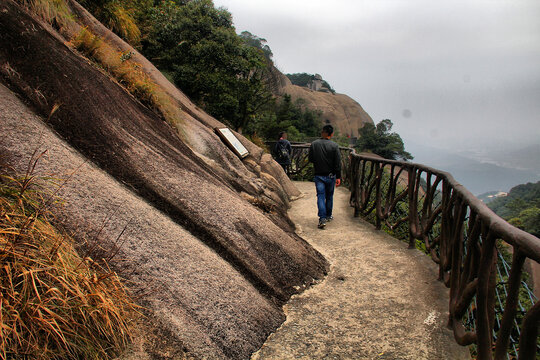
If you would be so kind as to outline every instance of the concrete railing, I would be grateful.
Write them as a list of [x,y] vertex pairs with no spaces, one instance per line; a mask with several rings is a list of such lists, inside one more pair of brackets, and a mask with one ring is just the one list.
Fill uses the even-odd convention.
[[[540,321],[540,303],[530,289],[529,281],[531,270],[540,263],[540,239],[512,226],[494,213],[448,173],[419,164],[388,160],[373,156],[357,155],[350,149],[342,148],[343,172],[342,176],[351,193],[350,202],[356,215],[373,222],[376,227],[408,242],[409,247],[422,249],[439,265],[439,278],[450,290],[449,315],[449,327],[453,329],[456,341],[461,345],[470,346],[473,354],[478,359],[534,359],[540,357],[540,349],[537,338]],[[293,161],[291,174],[307,172],[307,153],[310,145],[293,145]]]

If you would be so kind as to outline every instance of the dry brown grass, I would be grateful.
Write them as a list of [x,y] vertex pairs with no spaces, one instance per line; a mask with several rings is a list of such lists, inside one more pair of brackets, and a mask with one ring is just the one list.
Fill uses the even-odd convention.
[[[88,28],[83,27],[79,34],[70,40],[71,45],[106,71],[129,91],[136,98],[159,114],[176,129],[181,137],[185,138],[183,131],[183,125],[185,114],[175,100],[163,89],[159,86],[144,72],[139,64],[131,59],[132,54],[119,52],[114,47],[91,32]],[[54,27],[60,30],[65,27],[73,28],[76,18],[69,8],[65,0],[17,0],[23,5]],[[140,32],[126,10],[121,5],[115,6],[111,5],[110,14],[109,28],[114,29],[122,35],[136,43],[140,38]],[[70,36],[74,31],[64,34]]]
[[34,13],[42,18],[50,24],[58,28],[71,26],[74,22],[74,17],[69,8],[65,0],[17,0],[22,4],[28,8]]
[[117,2],[112,2],[105,4],[105,10],[109,14],[106,24],[108,27],[132,44],[136,44],[140,42],[141,34],[140,30],[132,17],[131,12],[124,7],[124,5]]
[[119,354],[129,341],[130,322],[134,317],[136,310],[118,276],[107,268],[100,266],[89,258],[83,259],[77,255],[70,238],[57,230],[49,223],[42,192],[36,190],[36,185],[39,181],[32,175],[36,160],[29,164],[29,171],[20,178],[9,176],[2,172],[0,181],[0,359],[109,359]]
[[140,101],[161,115],[172,125],[180,131],[183,117],[183,112],[173,99],[145,73],[139,64],[131,60],[131,53],[126,53],[120,52],[86,28],[82,28],[78,36],[71,40],[73,47],[92,60],[120,83],[135,97]]
[[142,70],[140,66],[130,60],[131,54],[117,51],[111,46],[105,42],[86,28],[82,28],[79,34],[71,42],[76,49],[97,63],[121,83],[131,93],[141,101],[151,106],[156,106],[156,86]]

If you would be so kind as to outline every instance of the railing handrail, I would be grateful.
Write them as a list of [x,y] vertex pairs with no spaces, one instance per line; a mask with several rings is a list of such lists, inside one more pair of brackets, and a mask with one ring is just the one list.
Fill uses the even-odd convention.
[[360,155],[355,153],[354,149],[351,149],[351,156],[357,157],[371,161],[388,164],[393,164],[401,167],[414,168],[437,175],[446,180],[453,189],[459,193],[472,209],[474,209],[497,235],[513,245],[516,245],[528,251],[527,256],[540,263],[540,239],[531,234],[513,226],[496,214],[482,201],[475,196],[463,185],[456,180],[450,173],[421,164],[405,161],[392,160],[366,155]]
[[[512,354],[522,359],[534,358],[540,353],[537,341],[540,318],[540,304],[522,279],[523,267],[527,258],[540,263],[540,239],[510,224],[496,214],[449,173],[421,164],[404,161],[390,160],[364,153],[358,154],[351,148],[339,147],[343,155],[348,154],[348,160],[343,156],[343,177],[349,184],[351,192],[351,204],[355,209],[355,217],[361,214],[375,220],[376,229],[385,228],[400,237],[408,236],[410,248],[419,242],[439,266],[439,278],[450,288],[449,325],[453,328],[456,341],[462,345],[476,345],[477,359],[506,359]],[[307,154],[310,144],[294,144],[293,149],[293,174],[303,176],[309,173]],[[513,246],[510,256],[504,245],[499,247],[497,239]],[[520,299],[520,289],[525,289],[529,298]],[[519,344],[516,340],[516,330],[519,335]]]

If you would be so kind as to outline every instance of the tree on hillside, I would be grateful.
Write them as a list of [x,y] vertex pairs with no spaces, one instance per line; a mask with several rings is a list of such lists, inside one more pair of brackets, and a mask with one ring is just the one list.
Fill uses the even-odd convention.
[[314,75],[305,73],[296,73],[292,74],[286,74],[286,75],[289,79],[293,85],[307,87],[310,82],[314,79]]
[[249,133],[255,133],[267,140],[274,140],[279,131],[287,131],[289,140],[296,141],[305,141],[306,138],[318,136],[322,127],[321,112],[312,110],[306,107],[304,99],[299,99],[293,103],[291,96],[286,94],[281,99],[272,102],[267,105],[264,112],[258,115],[254,121],[250,126]]
[[521,229],[530,233],[535,236],[540,237],[540,209],[536,207],[530,207],[521,211],[517,217],[512,218],[508,220],[509,223]]
[[388,119],[384,119],[376,125],[370,124],[366,124],[361,128],[359,130],[359,138],[355,147],[358,150],[362,152],[371,152],[387,159],[400,160],[412,160],[413,156],[404,149],[404,144],[399,134],[391,132],[393,125],[392,121]]
[[270,48],[267,44],[267,40],[254,35],[248,31],[243,31],[240,36],[246,43],[248,45],[261,50],[266,59],[270,62],[272,62],[272,58],[273,54]]
[[[299,140],[318,135],[321,126],[320,113],[310,109],[300,100],[294,103],[287,97],[274,101],[274,95],[280,86],[276,74],[277,70],[273,67],[272,52],[265,39],[246,31],[237,36],[230,12],[223,8],[215,8],[212,0],[179,0],[165,1],[143,0],[81,0],[83,5],[104,23],[135,46],[139,40],[125,32],[131,27],[140,32],[140,43],[138,47],[143,55],[156,65],[160,70],[198,105],[211,115],[238,131],[247,135],[256,134],[267,139],[274,139],[276,131],[288,131],[292,139]],[[304,74],[311,80],[314,75]],[[325,86],[330,87],[325,81]]]
[[264,72],[267,66],[265,58],[259,50],[249,45],[237,35],[233,26],[231,14],[223,8],[216,9],[211,0],[193,0],[183,4],[172,2],[162,2],[151,10],[148,18],[151,25],[149,32],[142,42],[143,53],[163,71],[167,72],[178,87],[184,91],[194,102],[213,116],[241,132],[250,120],[251,116],[271,97],[264,84]]

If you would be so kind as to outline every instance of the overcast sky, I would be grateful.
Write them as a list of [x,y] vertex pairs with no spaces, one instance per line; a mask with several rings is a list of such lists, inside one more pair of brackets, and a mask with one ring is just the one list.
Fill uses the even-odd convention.
[[321,74],[337,92],[347,94],[361,104],[376,122],[388,118],[393,121],[395,130],[408,142],[463,149],[489,143],[500,145],[503,140],[516,144],[540,144],[540,0],[439,0],[214,0],[214,5],[227,8],[232,14],[237,33],[246,30],[266,40],[273,52],[276,65],[283,73],[305,72]]

